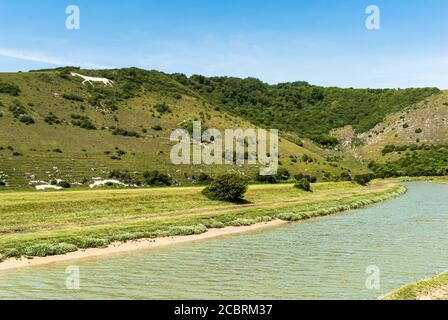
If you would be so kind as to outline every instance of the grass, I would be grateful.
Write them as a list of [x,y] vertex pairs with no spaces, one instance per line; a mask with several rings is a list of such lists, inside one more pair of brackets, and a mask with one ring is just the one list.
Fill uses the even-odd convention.
[[[143,172],[147,170],[155,170],[169,174],[182,185],[192,185],[192,175],[196,176],[202,171],[214,176],[232,170],[254,175],[258,168],[251,166],[240,167],[235,165],[221,166],[190,165],[178,166],[172,164],[170,158],[171,147],[175,144],[168,140],[173,129],[181,128],[184,120],[202,120],[204,127],[216,128],[222,131],[227,128],[255,128],[249,122],[217,110],[213,106],[196,97],[184,94],[175,99],[162,90],[145,91],[131,98],[118,101],[116,111],[93,106],[89,101],[92,94],[89,90],[89,86],[84,86],[74,77],[62,78],[54,71],[25,73],[0,73],[0,82],[16,85],[21,91],[17,97],[0,92],[0,175],[5,174],[9,188],[30,188],[29,181],[59,179],[74,183],[98,177],[106,178],[110,171],[116,169]],[[320,153],[319,149],[302,148],[284,138],[279,144],[281,164],[293,173],[302,172],[322,177],[323,171],[336,175],[341,174],[341,169],[331,166]],[[20,122],[9,109],[18,101],[25,111],[36,123],[29,125]],[[118,129],[138,133],[139,137],[113,135]],[[155,109],[161,104],[169,106],[171,113],[161,113]],[[305,163],[300,160],[304,153],[316,160],[312,163]],[[117,157],[114,152],[118,149],[126,152],[124,156]],[[293,155],[299,159],[295,164],[289,159]],[[51,151],[57,149],[64,152],[58,153]],[[16,151],[22,156],[12,156]],[[83,118],[72,120],[73,116]],[[95,126],[96,130],[86,130]],[[15,150],[8,150],[9,145]]]
[[0,193],[0,251],[3,259],[22,256],[38,256],[59,254],[83,248],[106,247],[112,242],[180,235],[187,235],[203,233],[209,228],[221,228],[227,226],[242,226],[275,219],[293,221],[326,215],[371,204],[399,195],[405,191],[403,187],[383,181],[376,181],[365,188],[350,182],[314,184],[312,193],[297,190],[292,184],[250,186],[246,196],[247,204],[232,204],[209,200],[201,194],[202,188],[196,187],[145,189],[91,190],[55,192],[12,191]]
[[434,299],[448,300],[448,294],[446,290],[441,294],[435,292],[442,287],[448,288],[448,272],[433,278],[420,281],[414,284],[409,284],[404,286],[400,288],[388,295],[385,299],[392,300],[416,300],[423,296],[430,296]]

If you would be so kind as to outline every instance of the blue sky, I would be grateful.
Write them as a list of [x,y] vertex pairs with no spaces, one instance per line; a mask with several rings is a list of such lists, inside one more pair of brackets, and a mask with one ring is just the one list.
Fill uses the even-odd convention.
[[[0,5],[0,71],[17,71],[65,65],[78,65],[88,68],[123,67],[132,66],[169,72],[180,72],[188,74],[221,75],[245,77],[252,76],[270,83],[303,80],[319,85],[349,87],[410,87],[433,86],[448,88],[448,0],[389,0],[385,1],[341,0],[127,0],[41,0],[37,1],[13,0],[1,0]],[[381,9],[381,30],[368,31],[365,26],[365,8],[372,3]],[[81,13],[81,30],[69,30],[65,29],[66,7],[72,4],[79,6]]]

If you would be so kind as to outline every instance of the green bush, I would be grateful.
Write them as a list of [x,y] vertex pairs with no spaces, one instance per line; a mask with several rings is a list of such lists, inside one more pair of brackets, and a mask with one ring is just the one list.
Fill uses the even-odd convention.
[[75,245],[79,248],[83,249],[90,248],[102,248],[107,247],[110,243],[110,241],[106,239],[92,238],[81,238],[75,241]]
[[294,175],[295,180],[299,181],[303,179],[310,181],[310,183],[316,183],[317,181],[317,177],[303,174],[301,173],[297,173],[299,174]]
[[67,100],[80,102],[84,102],[84,98],[74,94],[63,94],[63,96],[62,97]]
[[96,130],[96,127],[90,119],[86,116],[85,116],[73,114],[71,115],[72,121],[71,119],[71,124],[87,130]]
[[294,186],[299,189],[309,192],[311,192],[312,191],[310,181],[307,179],[304,178],[296,182],[296,184]]
[[158,103],[160,104],[156,104],[154,108],[155,108],[155,110],[161,114],[170,113],[171,113],[171,109],[170,108],[167,104],[163,103]]
[[69,182],[65,181],[61,181],[58,183],[58,187],[59,186],[65,189],[71,188],[71,184]]
[[213,179],[207,174],[203,172],[199,172],[201,173],[198,176],[197,181],[200,183],[207,183],[212,181]]
[[210,199],[223,201],[236,202],[242,200],[247,190],[248,184],[245,178],[238,174],[223,174],[225,175],[218,176],[208,187],[203,190],[203,194]]
[[168,232],[169,236],[185,236],[190,235],[199,234],[203,233],[207,231],[207,227],[201,224],[197,225],[191,226],[175,226],[169,227]]
[[23,115],[19,117],[19,121],[26,124],[26,125],[30,125],[35,123],[34,119],[30,116],[26,115]]
[[359,184],[363,186],[365,186],[371,181],[376,178],[374,174],[360,174],[362,175],[357,175],[354,177],[354,181]]
[[140,137],[140,134],[135,131],[122,129],[121,128],[117,128],[112,131],[113,136],[114,135],[118,135],[128,137]]
[[286,168],[280,167],[277,172],[276,176],[275,176],[277,181],[285,181],[289,179],[291,175],[290,174],[288,170]]
[[19,95],[21,91],[19,87],[15,85],[2,82],[0,82],[0,93],[7,94],[13,96],[17,96]]
[[151,186],[170,186],[172,183],[172,179],[169,175],[160,173],[160,172],[156,170],[157,171],[147,171],[143,173],[143,177],[146,183]]
[[256,181],[261,183],[276,184],[277,182],[277,180],[276,175],[262,175],[258,172],[257,171],[255,178]]

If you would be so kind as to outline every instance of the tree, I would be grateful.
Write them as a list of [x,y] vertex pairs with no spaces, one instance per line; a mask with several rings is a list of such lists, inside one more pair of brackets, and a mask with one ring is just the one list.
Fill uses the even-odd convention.
[[279,168],[277,173],[275,177],[276,177],[276,180],[281,181],[285,181],[289,179],[290,178],[290,174],[288,170],[286,168],[280,167],[282,168]]
[[245,178],[238,174],[223,174],[225,175],[218,176],[208,187],[204,189],[202,193],[207,197],[212,200],[216,200],[232,202],[237,202],[243,199],[245,194],[247,190],[248,184]]
[[302,178],[304,179],[299,180],[295,185],[296,188],[309,192],[312,192],[311,187],[310,181],[308,179]]
[[370,173],[369,174],[365,174],[357,175],[354,177],[354,181],[359,184],[363,186],[365,186],[371,181],[375,178],[375,175]]

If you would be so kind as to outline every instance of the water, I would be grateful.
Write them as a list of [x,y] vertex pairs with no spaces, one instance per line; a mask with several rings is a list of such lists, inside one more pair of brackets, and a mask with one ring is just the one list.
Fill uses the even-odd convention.
[[[448,185],[421,183],[406,184],[410,191],[405,196],[376,206],[347,213],[248,234],[237,235],[179,245],[171,247],[123,254],[92,260],[87,260],[0,272],[0,299],[227,299],[374,299],[404,284],[448,270]],[[69,290],[66,286],[66,267],[75,263],[80,269],[80,290]],[[380,290],[366,288],[367,274],[365,269],[374,265],[380,272]]]

